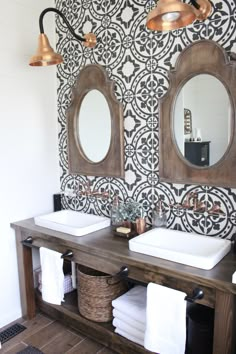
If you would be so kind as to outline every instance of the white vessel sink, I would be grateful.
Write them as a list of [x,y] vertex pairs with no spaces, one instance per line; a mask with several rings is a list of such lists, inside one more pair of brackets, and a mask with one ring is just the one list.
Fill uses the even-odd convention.
[[34,217],[35,224],[39,226],[70,234],[76,236],[83,236],[87,234],[104,228],[110,226],[110,219],[106,217],[89,214],[81,213],[83,212],[78,212],[71,210],[60,210],[62,211],[53,212],[49,214]]
[[195,267],[208,270],[214,267],[231,249],[231,241],[213,237],[191,234],[184,232],[167,229],[155,228],[130,240],[129,241],[129,249],[132,251],[160,258]]

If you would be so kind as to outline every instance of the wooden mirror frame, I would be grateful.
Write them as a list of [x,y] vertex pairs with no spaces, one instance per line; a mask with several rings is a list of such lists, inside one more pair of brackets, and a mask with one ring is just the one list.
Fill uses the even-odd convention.
[[[215,42],[210,40],[202,40],[196,42],[185,48],[178,58],[174,69],[170,73],[170,84],[168,92],[161,98],[159,112],[160,116],[160,154],[159,158],[160,162],[159,171],[161,181],[192,184],[211,185],[229,187],[236,187],[236,130],[235,126],[236,88],[236,67],[235,62],[230,61],[229,57],[222,47]],[[179,149],[176,142],[174,130],[174,110],[177,97],[180,91],[187,81],[199,74],[208,74],[212,75],[221,81],[225,87],[228,93],[231,106],[231,135],[228,147],[221,159],[214,165],[207,167],[200,167],[192,164],[184,158]]]
[[[124,177],[124,146],[123,108],[121,103],[116,98],[114,92],[114,82],[108,78],[106,70],[101,66],[97,64],[91,64],[84,67],[79,74],[74,87],[72,90],[72,101],[67,113],[68,150],[69,172],[73,174],[79,174],[95,176],[120,177]],[[104,95],[110,110],[111,128],[111,135],[110,146],[106,155],[100,162],[91,162],[85,155],[79,140],[77,132],[78,116],[80,112],[81,105],[86,94],[90,91],[95,89],[99,91]]]

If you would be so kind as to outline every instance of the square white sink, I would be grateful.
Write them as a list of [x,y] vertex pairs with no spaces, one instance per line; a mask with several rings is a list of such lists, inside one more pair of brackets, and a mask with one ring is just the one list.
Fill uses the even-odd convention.
[[206,270],[212,269],[231,249],[231,241],[213,237],[197,235],[179,231],[161,228],[155,228],[130,240],[129,241],[129,249],[132,251],[156,257]]
[[35,224],[39,226],[70,234],[76,236],[83,236],[90,233],[110,226],[110,218],[107,217],[84,213],[71,210],[60,210],[62,211],[53,212],[49,214],[34,217]]

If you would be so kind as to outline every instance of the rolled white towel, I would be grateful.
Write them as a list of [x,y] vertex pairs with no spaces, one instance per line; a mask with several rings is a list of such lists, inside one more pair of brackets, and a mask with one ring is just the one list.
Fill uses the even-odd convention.
[[123,312],[118,310],[114,308],[113,311],[113,317],[117,318],[118,319],[123,321],[129,325],[137,329],[142,332],[145,332],[146,324],[146,319],[144,316],[143,321],[143,322],[138,321],[134,319],[130,316],[128,316],[124,313]]
[[112,305],[115,309],[120,311],[131,317],[135,320],[140,321],[138,322],[143,322],[143,319],[146,318],[146,294],[147,292],[146,287],[138,285],[134,287],[127,292],[116,299],[112,301]]
[[137,329],[131,326],[125,322],[116,318],[114,318],[113,321],[113,326],[120,329],[133,336],[139,339],[143,342],[144,340],[144,336],[145,332],[144,331],[140,331]]
[[138,345],[144,346],[144,341],[134,336],[133,336],[130,334],[124,331],[118,327],[115,329],[115,333],[117,333],[126,338],[130,340],[135,343],[140,344]]

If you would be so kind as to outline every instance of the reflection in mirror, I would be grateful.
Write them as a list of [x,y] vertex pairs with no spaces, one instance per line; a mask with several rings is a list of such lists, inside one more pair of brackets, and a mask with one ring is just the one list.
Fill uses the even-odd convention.
[[110,110],[108,104],[104,95],[100,91],[93,89],[86,94],[82,102],[79,113],[77,119],[77,133],[84,155],[91,161],[95,163],[100,161],[104,159],[108,152],[110,146],[111,138],[111,125]]
[[213,165],[221,159],[227,150],[230,141],[231,133],[231,112],[230,101],[227,90],[221,81],[212,75],[206,74],[199,74],[187,81],[180,91],[177,98],[174,111],[173,123],[174,127],[174,133],[177,145],[182,155],[191,163],[197,166],[205,167]]

